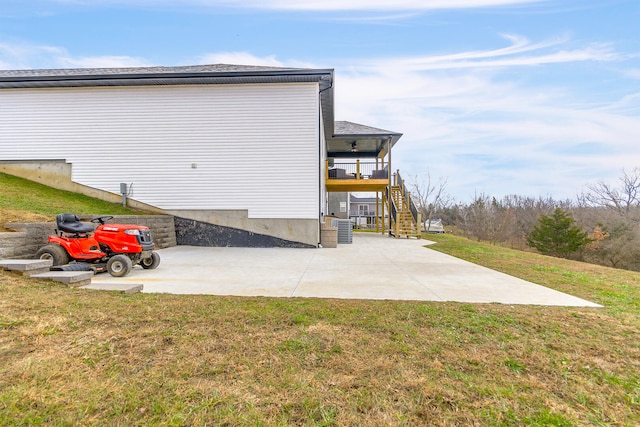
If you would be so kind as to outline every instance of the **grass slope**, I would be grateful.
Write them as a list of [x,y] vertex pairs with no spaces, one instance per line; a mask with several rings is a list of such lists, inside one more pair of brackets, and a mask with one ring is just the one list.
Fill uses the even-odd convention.
[[111,425],[241,425],[378,426],[383,425],[600,426],[632,426],[640,424],[640,274],[533,255],[474,242],[455,236],[428,236],[439,242],[433,248],[606,305],[603,309],[417,302],[252,298],[152,294],[129,295],[83,291],[0,273],[0,425],[94,426]]
[[71,212],[81,214],[99,214],[103,213],[127,215],[132,215],[141,213],[121,206],[121,204],[111,203],[71,192],[59,190],[11,175],[0,173],[0,231],[7,222],[53,222],[57,214],[64,212]]

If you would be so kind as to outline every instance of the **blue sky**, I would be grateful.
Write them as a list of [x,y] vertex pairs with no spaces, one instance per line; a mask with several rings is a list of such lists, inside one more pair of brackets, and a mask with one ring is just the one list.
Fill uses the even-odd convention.
[[625,0],[157,0],[0,0],[0,69],[104,67],[209,64],[222,63],[335,69],[336,118],[404,133],[393,154],[394,166],[406,176],[431,174],[432,181],[446,179],[448,193],[463,203],[480,193],[500,197],[510,194],[572,198],[596,180],[614,184],[623,171],[640,166],[640,0]]

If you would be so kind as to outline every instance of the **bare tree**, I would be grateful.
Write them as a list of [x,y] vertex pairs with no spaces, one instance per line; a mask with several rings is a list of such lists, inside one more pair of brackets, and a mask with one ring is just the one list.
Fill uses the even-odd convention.
[[593,230],[592,234],[602,230],[602,237],[587,248],[586,257],[587,261],[619,268],[640,270],[640,168],[636,167],[629,171],[623,170],[622,175],[614,185],[601,180],[594,184],[590,184],[586,186],[587,191],[578,196],[578,200],[584,213],[584,222],[590,224]]
[[430,222],[441,209],[448,207],[453,201],[452,197],[446,192],[447,183],[447,179],[440,177],[437,184],[432,181],[428,168],[424,177],[416,175],[411,176],[409,185],[411,190],[412,199],[415,203],[418,210],[422,216],[422,226],[425,231],[429,232]]
[[636,167],[630,172],[623,170],[623,174],[619,179],[620,186],[613,186],[601,180],[594,184],[589,184],[585,187],[589,190],[578,197],[581,204],[599,207],[603,207],[613,211],[625,220],[636,224],[640,224],[640,168]]

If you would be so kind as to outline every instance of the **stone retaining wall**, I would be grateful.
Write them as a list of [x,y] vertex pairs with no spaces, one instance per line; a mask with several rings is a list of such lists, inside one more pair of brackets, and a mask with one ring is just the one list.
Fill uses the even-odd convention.
[[[55,233],[56,223],[5,223],[5,227],[13,232],[0,232],[0,259],[29,259],[33,258],[38,249],[47,243],[48,236]],[[115,223],[144,225],[150,228],[155,244],[158,249],[176,246],[176,236],[173,216],[165,215],[150,215],[146,216],[115,216],[110,222]],[[79,215],[81,219],[87,220],[96,216]]]

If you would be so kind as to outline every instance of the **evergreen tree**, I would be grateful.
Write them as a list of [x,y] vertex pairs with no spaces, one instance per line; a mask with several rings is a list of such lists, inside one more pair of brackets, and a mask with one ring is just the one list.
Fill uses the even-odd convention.
[[539,222],[534,228],[527,238],[527,244],[536,249],[541,253],[548,255],[565,258],[582,249],[590,240],[587,233],[582,231],[576,224],[572,216],[558,207],[551,216],[541,215]]

